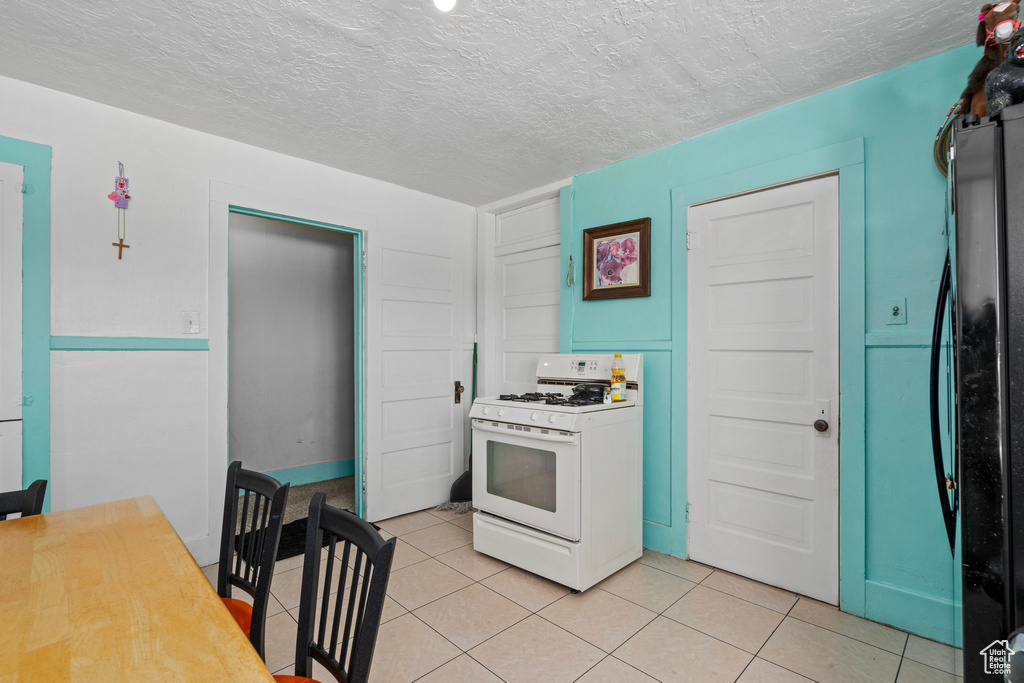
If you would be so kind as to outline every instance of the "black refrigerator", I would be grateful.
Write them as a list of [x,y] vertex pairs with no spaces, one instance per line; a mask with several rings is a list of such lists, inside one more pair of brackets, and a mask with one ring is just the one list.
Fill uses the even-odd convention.
[[[955,453],[943,460],[936,440],[936,480],[951,551],[959,542],[962,561],[962,626],[965,682],[1001,680],[1024,681],[1024,652],[1014,655],[1014,647],[1024,650],[1024,637],[1014,633],[1024,626],[1024,105],[1015,105],[992,117],[961,117],[954,122],[950,170],[955,233],[939,298],[933,347],[933,373],[936,366],[946,291],[950,297],[952,364],[950,379],[955,396]],[[937,394],[933,377],[932,404],[933,438],[937,437]]]

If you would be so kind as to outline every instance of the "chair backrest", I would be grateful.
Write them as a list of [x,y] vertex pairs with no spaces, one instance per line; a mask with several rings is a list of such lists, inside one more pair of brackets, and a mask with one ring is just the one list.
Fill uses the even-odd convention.
[[268,475],[243,469],[239,460],[230,464],[228,470],[218,572],[217,592],[221,597],[230,598],[233,587],[240,588],[254,598],[249,638],[255,650],[265,659],[264,640],[266,615],[275,563],[280,541],[284,510],[289,492],[289,484],[283,485]]
[[47,484],[47,480],[36,480],[25,490],[0,493],[0,521],[5,521],[10,514],[20,513],[22,517],[37,515],[41,513]]
[[[385,541],[373,526],[349,512],[326,505],[324,493],[315,493],[311,501],[308,518],[299,615],[295,670],[297,676],[313,677],[312,662],[314,658],[339,680],[348,683],[365,683],[368,679],[387,588],[396,540]],[[320,558],[325,534],[328,541],[325,561]],[[326,575],[321,585],[319,577],[321,570]]]

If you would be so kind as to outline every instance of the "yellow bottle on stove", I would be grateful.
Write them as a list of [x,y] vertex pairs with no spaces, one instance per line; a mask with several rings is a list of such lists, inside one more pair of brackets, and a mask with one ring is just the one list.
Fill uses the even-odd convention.
[[626,385],[625,366],[621,353],[615,353],[611,367],[611,390],[613,402],[626,401]]

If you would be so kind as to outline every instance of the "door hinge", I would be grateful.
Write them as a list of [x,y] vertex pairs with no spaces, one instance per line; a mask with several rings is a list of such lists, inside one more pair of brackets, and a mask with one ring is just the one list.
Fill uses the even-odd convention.
[[34,195],[34,187],[32,184],[24,183],[18,188],[22,194],[29,195]]
[[363,250],[362,253],[362,267],[364,271],[366,270],[367,266],[367,255],[365,250]]
[[691,521],[690,520],[690,504],[688,503],[686,504],[685,513],[685,517],[687,522]]
[[692,232],[687,229],[686,236],[686,246],[688,250],[696,249],[698,246],[698,236],[696,232]]

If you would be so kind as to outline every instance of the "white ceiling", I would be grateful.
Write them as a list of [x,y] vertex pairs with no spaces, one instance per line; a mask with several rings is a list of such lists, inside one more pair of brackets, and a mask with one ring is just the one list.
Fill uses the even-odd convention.
[[749,116],[973,40],[978,2],[940,0],[920,6],[865,0],[830,3],[813,0],[460,0],[452,13],[440,13],[429,0],[177,0],[130,2],[105,0],[18,0],[0,4],[0,74],[476,206],[657,149]]

